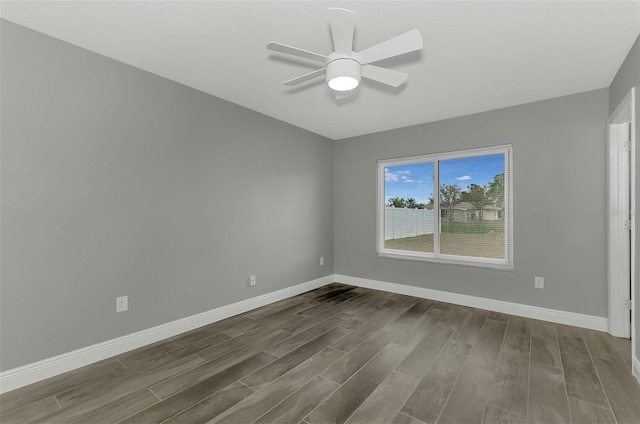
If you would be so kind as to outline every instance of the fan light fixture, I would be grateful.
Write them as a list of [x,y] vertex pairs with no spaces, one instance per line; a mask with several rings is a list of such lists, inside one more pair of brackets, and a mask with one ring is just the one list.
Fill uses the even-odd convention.
[[336,91],[349,91],[355,88],[359,85],[359,81],[353,77],[347,76],[338,76],[329,81],[328,84],[330,88]]
[[341,91],[341,92],[353,90],[359,85],[361,77],[360,68],[360,64],[355,60],[348,58],[341,58],[330,61],[327,65],[326,70],[326,80],[330,88],[336,91]]
[[423,49],[422,35],[415,29],[358,52],[353,50],[353,38],[355,22],[355,12],[345,9],[332,7],[328,9],[334,52],[327,55],[317,53],[272,41],[267,44],[267,49],[281,53],[295,56],[323,63],[324,67],[283,82],[287,86],[295,86],[316,78],[325,75],[327,84],[334,92],[336,99],[341,99],[349,96],[354,93],[360,82],[362,77],[393,87],[400,87],[407,79],[409,74],[372,65],[372,63]]

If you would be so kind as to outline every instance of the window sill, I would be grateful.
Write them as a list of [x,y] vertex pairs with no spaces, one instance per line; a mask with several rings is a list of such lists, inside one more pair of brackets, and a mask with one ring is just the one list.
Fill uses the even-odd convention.
[[514,271],[514,264],[506,261],[491,259],[479,258],[467,259],[463,259],[464,257],[448,255],[440,255],[437,257],[433,255],[409,251],[400,251],[396,250],[392,251],[386,250],[376,252],[378,257],[383,258],[417,261],[454,265],[459,265],[473,267],[506,271]]

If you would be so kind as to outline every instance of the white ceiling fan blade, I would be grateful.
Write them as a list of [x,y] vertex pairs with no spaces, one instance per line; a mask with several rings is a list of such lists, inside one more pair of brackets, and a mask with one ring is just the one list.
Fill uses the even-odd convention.
[[283,82],[282,84],[288,86],[294,86],[312,79],[325,74],[325,67],[300,76]]
[[321,62],[326,63],[329,58],[326,56],[319,54],[295,47],[290,46],[286,45],[276,42],[269,42],[266,47],[270,50],[278,52],[292,55],[309,59]]
[[334,48],[336,53],[340,55],[345,55],[350,57],[352,53],[353,38],[355,19],[355,12],[345,9],[332,7],[328,9]]
[[357,53],[354,53],[353,58],[363,65],[422,49],[423,47],[423,40],[421,35],[417,28],[383,42]]
[[397,87],[404,83],[408,79],[408,74],[392,70],[371,65],[363,65],[361,68],[361,76],[390,86]]

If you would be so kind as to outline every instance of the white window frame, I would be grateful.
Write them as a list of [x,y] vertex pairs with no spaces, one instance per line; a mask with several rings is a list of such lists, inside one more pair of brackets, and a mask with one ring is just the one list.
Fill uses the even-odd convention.
[[[514,270],[513,254],[513,144],[495,146],[455,151],[391,159],[377,160],[377,205],[376,252],[379,257],[473,266],[505,270]],[[504,204],[505,236],[505,259],[497,259],[440,254],[439,250],[440,228],[440,219],[434,219],[434,253],[391,249],[384,248],[385,220],[385,167],[429,162],[433,162],[434,174],[434,213],[437,218],[440,213],[439,182],[439,161],[443,160],[488,155],[492,154],[504,154],[505,158]]]

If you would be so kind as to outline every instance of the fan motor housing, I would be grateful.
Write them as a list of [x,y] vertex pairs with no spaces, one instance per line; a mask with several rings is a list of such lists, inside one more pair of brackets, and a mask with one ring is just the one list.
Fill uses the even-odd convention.
[[[360,63],[353,59],[349,58],[338,58],[329,62],[326,67],[326,81],[332,89],[339,91],[347,91],[356,87],[359,83],[361,79],[361,67]],[[339,81],[343,81],[347,81],[345,88],[340,88]]]

